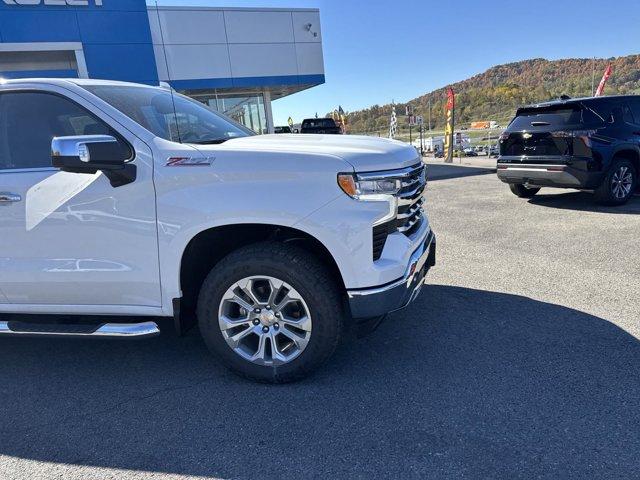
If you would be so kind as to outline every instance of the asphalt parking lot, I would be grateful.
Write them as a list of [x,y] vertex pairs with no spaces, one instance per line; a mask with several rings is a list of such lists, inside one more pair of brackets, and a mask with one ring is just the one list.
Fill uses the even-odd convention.
[[438,261],[420,298],[410,308],[394,314],[370,337],[344,345],[329,365],[303,383],[281,386],[256,385],[237,378],[211,360],[196,332],[183,339],[169,333],[151,340],[135,342],[23,339],[0,339],[0,478],[236,478],[241,479],[306,478],[638,478],[640,474],[640,293],[640,196],[622,208],[597,207],[588,193],[546,190],[530,201],[518,199],[489,171],[467,167],[433,165],[427,199],[432,224],[438,235]]

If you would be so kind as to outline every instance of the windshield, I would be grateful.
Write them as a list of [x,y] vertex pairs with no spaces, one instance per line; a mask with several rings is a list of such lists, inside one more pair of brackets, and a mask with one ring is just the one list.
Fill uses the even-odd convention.
[[99,97],[160,138],[179,143],[206,144],[217,144],[233,138],[246,137],[255,133],[230,119],[208,108],[201,103],[179,94],[164,89],[140,86],[102,85],[89,85],[84,88]]

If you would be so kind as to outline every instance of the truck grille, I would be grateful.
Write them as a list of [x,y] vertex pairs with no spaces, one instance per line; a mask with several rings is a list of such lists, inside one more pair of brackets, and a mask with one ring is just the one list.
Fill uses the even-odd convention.
[[426,166],[420,163],[411,167],[396,171],[385,172],[385,176],[392,178],[396,177],[401,180],[401,188],[397,195],[398,199],[398,207],[395,219],[389,221],[373,227],[373,261],[380,259],[388,235],[397,231],[407,236],[414,234],[421,226],[424,216],[424,199],[423,195],[426,187]]
[[408,236],[412,235],[420,226],[423,218],[424,191],[426,187],[426,165],[420,164],[412,169],[407,177],[402,180],[402,188],[398,195],[398,213],[396,219],[396,227],[398,231]]

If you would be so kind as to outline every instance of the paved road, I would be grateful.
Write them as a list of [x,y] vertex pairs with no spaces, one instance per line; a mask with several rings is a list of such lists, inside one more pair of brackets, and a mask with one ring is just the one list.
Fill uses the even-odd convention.
[[132,343],[0,339],[0,478],[143,478],[236,478],[240,479],[299,478],[639,478],[640,473],[640,258],[637,252],[640,227],[640,197],[622,209],[596,208],[587,194],[548,191],[531,201],[517,199],[492,175],[475,174],[451,178],[451,166],[434,166],[428,194],[429,209],[438,235],[439,263],[422,295],[412,307],[392,316],[371,337],[343,346],[331,363],[313,377],[299,384],[272,387],[243,382],[212,362],[196,333],[181,339],[168,334],[152,340]]

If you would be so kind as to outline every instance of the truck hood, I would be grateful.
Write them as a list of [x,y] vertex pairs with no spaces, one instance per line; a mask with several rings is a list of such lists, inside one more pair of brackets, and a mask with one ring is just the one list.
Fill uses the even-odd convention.
[[375,137],[343,135],[283,134],[276,135],[261,135],[232,139],[220,145],[207,146],[197,145],[195,147],[208,155],[215,151],[258,151],[281,152],[290,154],[329,155],[340,158],[350,164],[356,172],[374,171],[401,168],[413,165],[420,161],[419,156],[415,148],[405,143],[397,141]]

